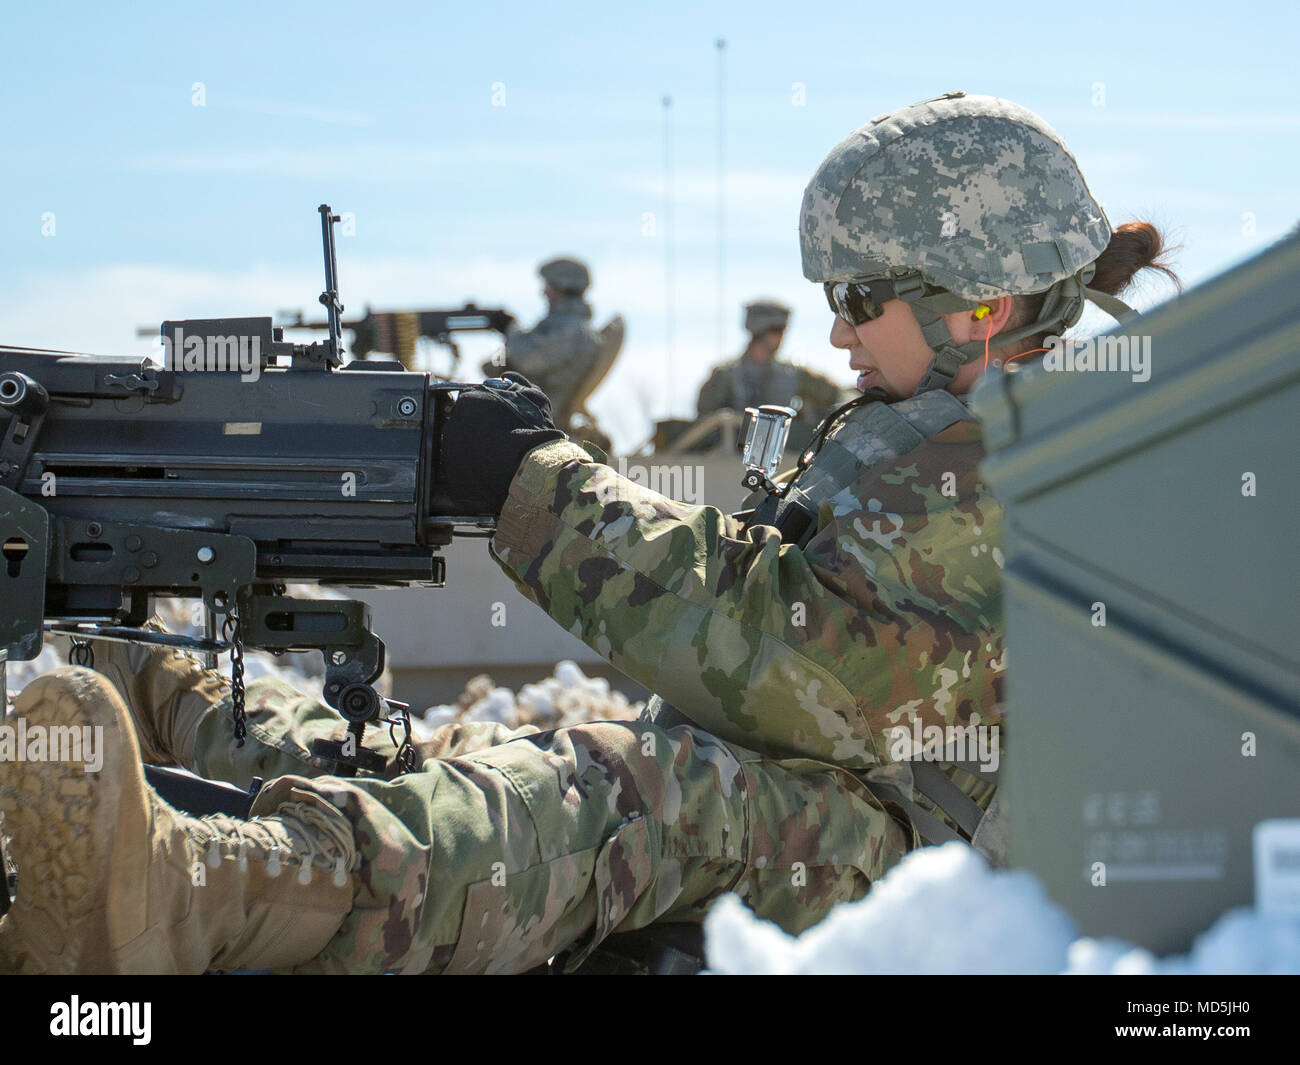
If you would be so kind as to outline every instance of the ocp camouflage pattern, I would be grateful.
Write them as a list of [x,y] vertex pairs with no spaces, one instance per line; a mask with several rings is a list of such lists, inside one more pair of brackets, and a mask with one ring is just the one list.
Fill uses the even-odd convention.
[[1001,510],[977,476],[982,451],[978,424],[965,420],[950,426],[894,462],[859,468],[858,479],[820,507],[817,533],[803,550],[784,544],[771,526],[742,527],[714,508],[687,505],[611,482],[619,475],[565,440],[534,449],[517,475],[498,525],[494,551],[523,592],[565,628],[713,735],[779,756],[798,755],[866,771],[891,761],[889,728],[918,721],[922,727],[999,723],[1004,660],[1001,612]]
[[[649,722],[595,723],[544,733],[529,725],[511,731],[496,723],[449,724],[418,746],[422,769],[389,779],[331,777],[307,752],[314,737],[342,735],[336,713],[280,681],[267,677],[248,687],[249,742],[238,750],[230,736],[229,699],[218,702],[200,728],[190,769],[204,776],[245,784],[255,774],[269,779],[253,808],[255,816],[273,816],[281,803],[314,795],[348,819],[358,856],[354,903],[324,951],[294,966],[300,972],[520,972],[562,952],[573,969],[607,936],[662,920],[700,921],[713,899],[735,891],[760,915],[795,933],[820,920],[836,902],[859,897],[918,841],[893,810],[846,770],[798,758],[773,759],[684,725],[666,730]],[[368,745],[391,757],[391,741],[375,733]]]
[[564,951],[572,968],[611,932],[640,928],[656,920],[699,921],[717,896],[734,890],[761,915],[796,933],[822,918],[836,902],[858,897],[914,844],[909,835],[859,781],[846,771],[796,760],[774,761],[684,726],[666,731],[644,722],[608,722],[531,735],[465,755],[432,760],[423,770],[387,782],[319,777],[310,786],[352,820],[362,874],[354,905],[325,951],[297,971],[520,972]]

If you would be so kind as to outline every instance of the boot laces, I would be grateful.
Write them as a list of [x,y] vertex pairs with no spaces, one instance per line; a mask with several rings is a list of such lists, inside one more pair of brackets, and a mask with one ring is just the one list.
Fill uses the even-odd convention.
[[197,682],[203,678],[208,677],[214,679],[223,691],[229,691],[231,687],[230,682],[224,675],[219,668],[208,670],[196,656],[181,648],[171,648],[171,657],[183,661],[190,676]]
[[344,887],[357,863],[354,837],[350,829],[312,804],[292,802],[279,806],[272,817],[244,820],[221,814],[208,815],[194,820],[199,829],[197,843],[205,853],[204,859],[209,867],[216,868],[226,859],[234,860],[244,871],[250,858],[265,863],[267,876],[278,877],[286,864],[296,866],[298,882],[305,885],[311,882],[314,870],[331,871],[333,885]]

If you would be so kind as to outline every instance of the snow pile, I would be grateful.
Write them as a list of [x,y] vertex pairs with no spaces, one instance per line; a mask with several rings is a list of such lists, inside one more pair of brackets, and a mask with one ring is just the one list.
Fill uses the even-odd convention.
[[[244,656],[245,684],[266,676],[273,676],[301,691],[318,695],[324,678],[323,656],[317,651],[276,655],[247,648]],[[201,616],[195,612],[196,602],[161,597],[155,600],[156,615],[170,633],[199,637],[203,635]],[[311,585],[287,585],[286,594],[296,598],[326,600],[345,599],[345,595],[338,590]],[[386,668],[374,686],[382,695],[390,695],[391,676]],[[218,666],[226,677],[230,675],[229,655],[219,657]]]
[[1262,914],[1244,907],[1225,912],[1209,930],[1196,938],[1190,954],[1158,959],[1147,951],[1115,939],[1078,939],[1070,947],[1066,972],[1073,975],[1090,974],[1135,975],[1159,974],[1184,975],[1235,974],[1300,975],[1300,917]]
[[5,677],[9,698],[16,696],[27,684],[41,675],[68,664],[65,655],[51,643],[48,635],[40,652],[35,658],[29,661],[7,661]]
[[527,684],[522,687],[516,700],[520,723],[529,723],[544,729],[560,728],[586,722],[610,720],[631,720],[637,718],[645,707],[643,703],[630,703],[622,693],[612,691],[606,678],[589,678],[569,659],[556,664],[553,676],[535,684]]
[[[537,683],[525,684],[518,693],[495,685],[490,675],[478,675],[470,679],[455,705],[429,707],[423,719],[411,717],[415,738],[426,741],[440,726],[454,722],[496,721],[511,729],[527,724],[546,730],[592,721],[637,719],[645,704],[629,702],[623,694],[612,691],[606,678],[588,678],[574,662],[566,660],[556,664],[553,675]],[[276,655],[248,649],[244,656],[246,684],[265,676],[275,676],[296,689],[318,696],[323,680],[323,660],[319,652]],[[36,677],[69,663],[67,638],[47,635],[42,651],[33,661],[7,663],[7,690],[11,698]],[[202,635],[202,615],[196,601],[159,597],[155,602],[157,616],[169,633],[198,637]],[[308,585],[289,585],[286,593],[301,598],[344,598],[340,592]],[[392,675],[387,668],[374,685],[381,695],[392,696]],[[231,674],[228,654],[218,659],[218,667],[227,678]],[[92,649],[104,647],[103,643],[91,641]]]
[[1071,919],[1048,900],[1039,882],[1028,872],[994,872],[973,849],[959,844],[914,851],[877,883],[863,900],[836,906],[824,920],[796,939],[752,915],[734,895],[719,901],[706,919],[707,955],[712,970],[733,973],[991,973],[1050,972],[1060,968],[1075,931]]
[[1300,916],[1265,916],[1244,908],[1230,911],[1195,941],[1191,955],[1157,959],[1146,951],[1115,939],[1077,938],[1077,930],[1067,913],[1049,900],[1037,878],[1025,871],[993,871],[979,854],[963,843],[950,843],[938,848],[924,848],[907,856],[858,901],[837,905],[823,921],[796,938],[757,918],[732,894],[714,905],[705,922],[708,963],[712,972],[739,974],[1001,974],[1175,974],[1300,973]]
[[543,731],[587,722],[636,719],[644,707],[644,703],[630,703],[622,693],[612,691],[606,678],[588,678],[574,662],[565,659],[556,665],[553,675],[537,683],[523,685],[517,695],[509,688],[496,686],[490,676],[483,674],[471,678],[455,704],[430,707],[422,719],[412,718],[412,728],[418,740],[428,740],[437,729],[449,723],[487,721],[498,722],[511,729],[531,723]]

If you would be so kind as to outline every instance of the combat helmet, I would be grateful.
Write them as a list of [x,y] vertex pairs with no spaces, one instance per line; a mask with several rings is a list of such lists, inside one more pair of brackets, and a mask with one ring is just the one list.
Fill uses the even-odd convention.
[[543,263],[538,267],[538,273],[546,282],[567,295],[576,296],[582,295],[590,285],[591,281],[589,271],[585,263],[574,257],[559,257]]
[[1005,99],[954,92],[877,117],[848,136],[827,155],[804,191],[800,227],[803,274],[814,282],[882,282],[881,299],[900,298],[910,304],[935,358],[916,393],[948,386],[962,365],[983,354],[983,341],[957,347],[941,317],[999,296],[1047,293],[1036,321],[999,336],[999,344],[1066,328],[1078,321],[1087,298],[1118,319],[1134,313],[1120,300],[1087,287],[1113,231],[1102,209],[1092,196],[1076,162],[1058,135],[1039,116]]

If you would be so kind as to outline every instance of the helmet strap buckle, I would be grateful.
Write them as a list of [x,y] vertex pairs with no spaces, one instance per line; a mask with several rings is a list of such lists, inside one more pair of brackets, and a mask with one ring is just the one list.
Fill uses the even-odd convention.
[[969,360],[949,342],[935,349],[936,353],[925,375],[913,393],[919,395],[930,390],[945,390],[952,384],[960,367]]
[[923,296],[927,289],[926,283],[918,272],[891,279],[893,288],[894,297],[904,302],[912,302]]

